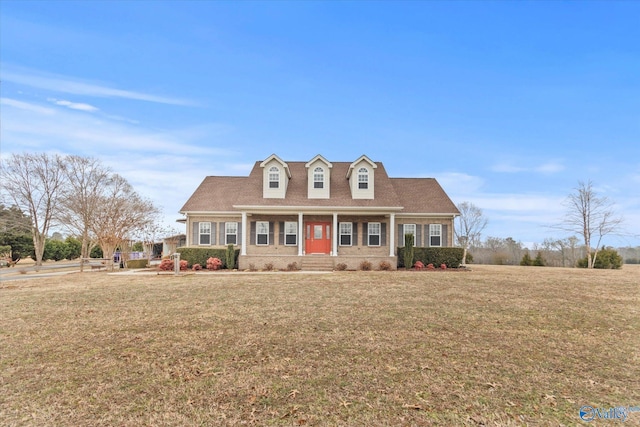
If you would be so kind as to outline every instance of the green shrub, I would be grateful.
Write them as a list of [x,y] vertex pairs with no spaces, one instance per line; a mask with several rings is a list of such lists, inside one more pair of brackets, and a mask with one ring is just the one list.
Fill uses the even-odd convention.
[[472,254],[468,251],[467,250],[466,260],[466,264],[472,264],[474,259]]
[[[604,247],[599,250],[597,254],[595,263],[593,268],[602,269],[619,269],[623,264],[622,257],[618,254],[616,250],[610,247]],[[579,268],[587,268],[588,264],[586,257],[579,260],[577,264]]]
[[229,244],[226,250],[225,263],[225,265],[227,269],[234,269],[236,266],[236,252],[233,245]]
[[413,234],[406,234],[404,237],[404,241],[403,262],[404,266],[409,266],[409,269],[414,263],[414,258],[415,254],[414,249],[414,238]]
[[44,252],[42,258],[43,261],[49,260],[60,261],[69,258],[70,249],[67,244],[63,241],[59,240],[48,239],[45,243]]
[[144,268],[146,268],[147,267],[148,261],[145,259],[139,259],[135,260],[130,260],[126,262],[127,268],[135,269]]
[[76,259],[81,257],[81,253],[82,243],[77,237],[70,236],[65,239],[68,251],[68,259],[73,260],[71,259]]
[[541,252],[538,252],[535,259],[533,261],[533,265],[536,266],[545,266],[545,261],[542,256]]
[[531,266],[533,265],[533,261],[529,254],[529,252],[526,252],[523,256],[520,262],[520,265],[523,266]]
[[[414,261],[420,261],[425,265],[431,264],[436,265],[444,264],[449,268],[458,268],[462,263],[462,259],[464,250],[462,248],[446,247],[430,247],[426,248],[418,247],[414,247]],[[404,252],[405,248],[398,248],[398,267],[404,267],[411,268],[413,265],[405,266],[404,263]]]
[[90,257],[93,258],[103,258],[103,253],[102,249],[98,246],[94,246],[91,250],[90,253]]

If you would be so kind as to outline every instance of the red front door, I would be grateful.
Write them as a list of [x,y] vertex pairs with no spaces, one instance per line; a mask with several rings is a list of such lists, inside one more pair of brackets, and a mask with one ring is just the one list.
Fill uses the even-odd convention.
[[308,222],[305,227],[305,250],[306,254],[329,254],[331,250],[331,222]]

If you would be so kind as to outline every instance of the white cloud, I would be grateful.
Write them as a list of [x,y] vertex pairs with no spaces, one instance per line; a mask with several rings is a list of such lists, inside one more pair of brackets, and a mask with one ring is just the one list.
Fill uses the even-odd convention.
[[108,85],[84,82],[72,77],[41,73],[36,71],[21,69],[4,68],[2,77],[4,81],[52,91],[55,92],[97,97],[112,98],[119,98],[175,105],[193,106],[196,104],[187,100],[160,96],[143,93],[135,91],[113,88]]
[[183,226],[175,224],[179,210],[206,175],[247,175],[253,163],[247,164],[245,159],[234,163],[233,158],[242,157],[241,153],[221,147],[234,128],[220,124],[212,124],[187,128],[159,130],[131,124],[121,120],[111,120],[103,115],[88,115],[76,109],[46,107],[3,97],[1,115],[3,125],[0,129],[2,140],[2,154],[30,151],[55,152],[61,154],[75,154],[99,158],[101,162],[128,180],[139,194],[150,199],[163,210],[166,223],[182,231]]
[[469,194],[475,194],[484,186],[484,180],[480,177],[458,172],[446,172],[442,173],[438,173],[434,174],[435,177],[440,184],[447,193],[456,197],[462,197]]
[[60,100],[53,98],[49,98],[46,100],[52,102],[57,105],[64,106],[71,109],[89,112],[94,112],[100,110],[96,107],[88,104],[82,103],[77,103],[65,100]]
[[545,163],[534,168],[533,170],[540,173],[547,174],[551,174],[563,171],[566,167],[564,165],[557,161],[551,161],[546,163]]
[[55,114],[55,110],[50,108],[44,107],[34,104],[9,98],[0,98],[0,104],[31,112],[40,114],[45,115],[51,115]]
[[493,164],[490,168],[491,171],[499,173],[513,173],[532,172],[546,174],[554,174],[562,171],[566,168],[559,160],[551,160],[550,161],[537,165],[528,167],[518,166],[510,162],[501,162]]

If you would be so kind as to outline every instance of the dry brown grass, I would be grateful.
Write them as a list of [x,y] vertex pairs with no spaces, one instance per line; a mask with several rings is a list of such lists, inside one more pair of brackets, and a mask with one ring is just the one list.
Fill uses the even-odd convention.
[[[597,407],[640,405],[640,269],[629,266],[620,271],[481,266],[467,272],[343,272],[327,274],[208,274],[183,276],[83,274],[0,284],[0,424],[46,426],[121,425],[372,425],[579,425],[578,408],[587,404]],[[631,413],[626,425],[640,425],[640,413]]]

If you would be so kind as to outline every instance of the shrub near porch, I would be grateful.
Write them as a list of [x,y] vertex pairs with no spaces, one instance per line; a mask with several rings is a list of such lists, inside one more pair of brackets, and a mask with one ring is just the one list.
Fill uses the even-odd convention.
[[[226,268],[230,268],[227,263],[227,248],[199,248],[183,247],[177,249],[177,252],[181,254],[181,260],[185,260],[188,262],[188,266],[191,267],[195,264],[199,264],[202,266],[206,266],[208,258],[217,258],[221,260]],[[235,260],[237,260],[240,252],[239,249],[234,249],[235,253]]]
[[[413,262],[420,261],[425,265],[432,264],[436,266],[440,266],[444,264],[449,268],[458,268],[462,264],[463,250],[462,248],[441,247],[431,247],[427,248],[421,247],[414,247],[414,258]],[[403,261],[405,247],[401,247],[397,249],[398,251],[398,267],[412,268],[412,266],[405,266]]]

